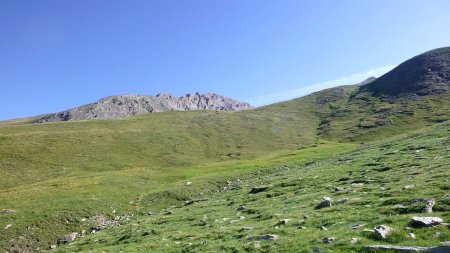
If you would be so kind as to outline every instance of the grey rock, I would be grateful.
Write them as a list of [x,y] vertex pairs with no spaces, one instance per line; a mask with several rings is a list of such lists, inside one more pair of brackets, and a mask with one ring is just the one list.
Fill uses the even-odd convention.
[[416,237],[414,233],[408,233],[407,237],[411,238],[412,239],[416,239]]
[[365,249],[369,251],[369,250],[386,251],[391,251],[401,253],[402,253],[423,252],[429,248],[425,247],[407,246],[401,246],[383,245],[367,245],[369,246],[364,246]]
[[432,213],[432,209],[435,204],[435,200],[430,200],[429,202],[428,200],[426,207],[424,208],[423,213]]
[[322,237],[322,242],[326,244],[331,243],[331,242],[336,240],[336,238],[334,237],[324,237],[323,239]]
[[321,226],[320,229],[320,230],[324,231],[328,231],[328,230],[325,226]]
[[316,209],[326,208],[327,207],[331,207],[332,203],[332,199],[329,197],[324,197],[320,203],[316,206]]
[[437,217],[413,217],[411,218],[411,222],[414,226],[421,227],[429,227],[438,225],[442,223],[443,221],[441,218]]
[[9,209],[2,209],[1,211],[0,209],[0,214],[8,214],[16,212],[15,210]]
[[410,189],[414,188],[414,184],[409,184],[411,185],[407,185],[402,189]]
[[350,242],[351,244],[355,244],[358,243],[359,239],[358,241],[358,238],[351,238]]
[[387,239],[387,235],[389,234],[392,229],[392,228],[389,227],[384,225],[379,225],[374,228],[375,236],[376,239],[381,240]]
[[50,245],[50,247],[48,248],[52,249],[56,249],[57,247],[57,245]]
[[241,102],[212,93],[201,94],[197,93],[193,95],[188,94],[181,97],[176,97],[170,94],[159,94],[155,96],[139,95],[123,95],[106,97],[94,103],[77,107],[58,113],[49,114],[36,120],[36,123],[64,121],[124,118],[136,115],[150,113],[172,111],[205,110],[212,110],[235,111],[253,108],[247,103]]
[[267,190],[271,187],[273,186],[269,185],[265,185],[263,186],[259,186],[251,188],[250,192],[248,193],[252,194],[259,193]]
[[246,226],[241,228],[240,227],[239,232],[242,232],[248,230],[252,230],[253,228],[254,227]]
[[246,209],[247,208],[243,205],[241,205],[235,210],[238,211],[242,211]]
[[59,242],[65,244],[73,241],[77,238],[78,234],[79,233],[74,232],[72,233],[71,233],[67,235],[66,235],[59,240]]
[[283,219],[279,221],[278,221],[276,225],[285,225],[291,220],[289,219]]
[[250,241],[254,241],[269,240],[274,240],[278,239],[278,235],[272,234],[264,234],[262,235],[252,236],[248,237],[249,242]]

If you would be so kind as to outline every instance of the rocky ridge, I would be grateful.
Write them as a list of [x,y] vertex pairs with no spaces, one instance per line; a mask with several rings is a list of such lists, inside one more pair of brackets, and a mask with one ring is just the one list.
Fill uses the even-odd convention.
[[203,110],[214,110],[235,111],[253,108],[247,103],[238,101],[212,93],[200,94],[198,92],[192,95],[188,94],[181,97],[177,97],[167,93],[159,94],[155,96],[141,95],[126,95],[112,96],[104,98],[95,103],[73,108],[65,111],[46,115],[36,120],[35,123],[66,121],[123,118],[136,115],[150,113],[172,111]]

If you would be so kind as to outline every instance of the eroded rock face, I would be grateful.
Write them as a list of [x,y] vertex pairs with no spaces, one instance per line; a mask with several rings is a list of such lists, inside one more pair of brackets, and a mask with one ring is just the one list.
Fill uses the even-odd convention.
[[197,93],[193,95],[189,94],[179,97],[164,93],[155,96],[139,95],[128,95],[112,96],[104,98],[95,103],[90,104],[74,108],[61,112],[47,115],[37,120],[36,123],[50,122],[80,120],[88,120],[103,119],[122,118],[142,114],[159,112],[174,111],[201,110],[214,110],[235,111],[253,108],[247,103],[238,101],[212,93],[201,94]]

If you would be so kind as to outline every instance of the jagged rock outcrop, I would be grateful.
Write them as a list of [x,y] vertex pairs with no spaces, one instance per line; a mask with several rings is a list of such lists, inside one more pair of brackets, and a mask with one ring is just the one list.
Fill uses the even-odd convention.
[[135,115],[142,114],[159,112],[174,111],[199,110],[218,110],[235,111],[253,108],[247,103],[238,101],[212,93],[201,94],[197,93],[193,95],[189,94],[181,97],[177,97],[166,93],[154,96],[140,95],[126,95],[112,96],[104,98],[95,103],[90,104],[74,108],[58,113],[49,114],[35,121],[37,123],[62,121],[85,120],[123,118]]

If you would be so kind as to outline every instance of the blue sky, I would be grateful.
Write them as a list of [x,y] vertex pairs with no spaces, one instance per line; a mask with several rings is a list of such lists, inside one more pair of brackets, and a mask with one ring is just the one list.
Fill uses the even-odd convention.
[[321,88],[360,81],[369,75],[379,75],[412,56],[437,47],[450,46],[450,1],[378,0],[305,1],[293,0],[270,1],[264,0],[177,0],[120,1],[108,0],[49,1],[43,0],[1,0],[0,8],[0,119],[16,118],[63,110],[111,95],[135,93],[153,95],[164,91],[177,95],[197,92],[212,92],[261,105],[302,95]]

